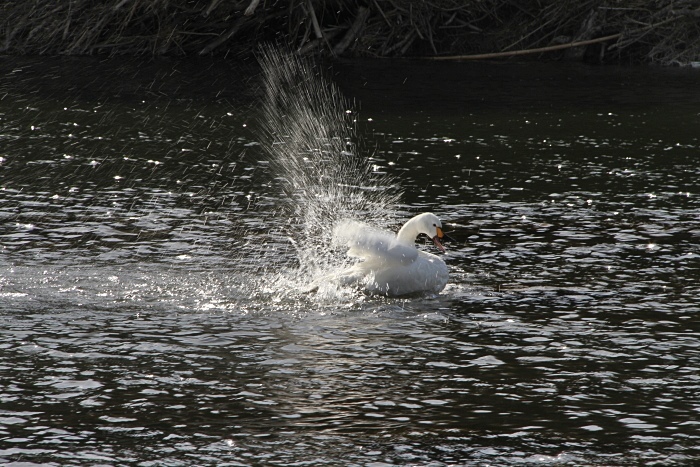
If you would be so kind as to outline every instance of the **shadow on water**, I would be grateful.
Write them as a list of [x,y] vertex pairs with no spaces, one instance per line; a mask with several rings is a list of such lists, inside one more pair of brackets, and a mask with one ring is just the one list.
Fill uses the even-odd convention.
[[340,290],[322,300],[279,289],[298,265],[295,247],[268,234],[286,231],[286,205],[255,131],[259,78],[235,64],[153,62],[149,64],[41,59],[5,59],[0,84],[0,372],[0,460],[32,464],[190,465],[196,463],[369,465],[534,464],[563,465],[687,465],[698,460],[699,262],[697,92],[700,77],[683,70],[618,69],[506,64],[340,63],[329,70],[346,96],[360,100],[359,130],[374,172],[399,178],[404,193],[397,210],[400,217],[430,209],[450,223],[457,242],[447,246],[451,280],[441,296],[386,299]]

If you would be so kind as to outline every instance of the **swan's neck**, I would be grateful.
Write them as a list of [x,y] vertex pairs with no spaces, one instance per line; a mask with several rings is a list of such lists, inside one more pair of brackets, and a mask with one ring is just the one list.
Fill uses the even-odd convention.
[[397,235],[397,239],[400,243],[410,245],[414,244],[416,239],[419,234],[419,231],[417,227],[415,222],[412,221],[415,219],[412,219],[407,222],[404,225],[399,231]]

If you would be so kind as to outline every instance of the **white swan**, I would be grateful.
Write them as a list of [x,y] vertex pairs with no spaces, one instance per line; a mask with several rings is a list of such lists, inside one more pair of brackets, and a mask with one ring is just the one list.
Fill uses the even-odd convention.
[[445,251],[441,241],[444,237],[441,220],[432,213],[423,213],[407,221],[397,234],[377,230],[356,221],[344,221],[335,227],[334,236],[336,242],[348,247],[348,256],[362,260],[348,269],[325,278],[343,285],[362,284],[368,292],[394,296],[423,292],[438,293],[444,288],[448,280],[448,268],[444,261],[435,255],[418,250],[415,246],[416,238],[422,233],[431,238],[438,249]]

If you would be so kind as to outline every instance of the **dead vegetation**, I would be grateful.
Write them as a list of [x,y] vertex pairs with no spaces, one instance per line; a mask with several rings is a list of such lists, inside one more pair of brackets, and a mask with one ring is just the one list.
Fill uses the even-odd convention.
[[436,57],[483,58],[530,54],[541,57],[610,62],[649,63],[664,65],[686,65],[700,62],[700,0],[489,0],[326,0],[0,0],[0,52],[8,54],[38,54],[235,55],[246,54],[263,42],[280,43],[303,54],[314,54],[385,57]]

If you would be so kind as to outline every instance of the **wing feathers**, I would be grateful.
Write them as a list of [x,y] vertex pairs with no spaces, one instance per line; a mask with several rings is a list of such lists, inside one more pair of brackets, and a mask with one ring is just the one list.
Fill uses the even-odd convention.
[[377,262],[384,265],[390,265],[394,264],[409,265],[415,261],[418,256],[418,250],[412,245],[405,245],[398,242],[394,234],[377,230],[357,222],[349,221],[336,226],[335,233],[336,242],[348,246],[348,256],[360,258],[366,261]]

